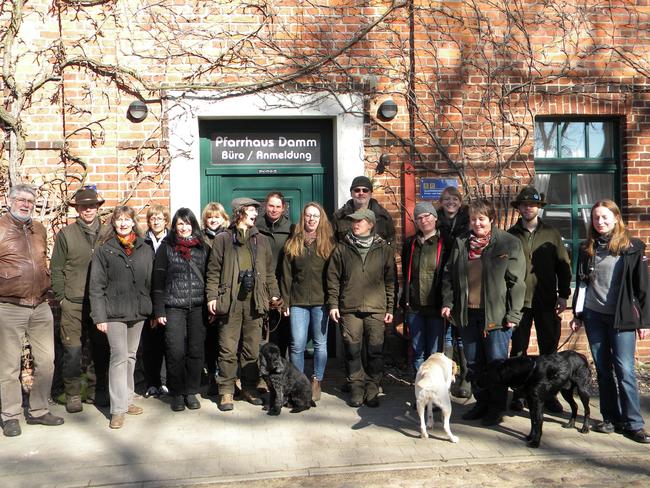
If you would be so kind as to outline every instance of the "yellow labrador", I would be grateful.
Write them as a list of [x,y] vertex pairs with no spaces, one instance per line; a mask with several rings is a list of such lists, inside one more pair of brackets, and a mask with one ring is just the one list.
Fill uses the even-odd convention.
[[[434,353],[420,367],[417,373],[415,381],[415,395],[420,424],[421,438],[428,438],[427,428],[433,428],[433,405],[437,405],[441,410],[443,418],[443,427],[450,441],[456,443],[460,439],[451,433],[449,421],[452,409],[449,390],[455,376],[456,364],[442,353]],[[427,421],[425,426],[425,410],[428,406]]]

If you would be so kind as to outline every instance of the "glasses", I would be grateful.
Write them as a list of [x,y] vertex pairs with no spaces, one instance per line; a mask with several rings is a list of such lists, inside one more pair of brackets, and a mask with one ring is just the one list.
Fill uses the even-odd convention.
[[127,223],[125,224],[133,223],[133,219],[126,217],[121,217],[115,220],[116,223]]
[[150,217],[149,221],[156,222],[164,222],[166,219],[163,217],[152,217],[154,216]]
[[353,192],[358,193],[369,193],[370,191],[370,189],[363,187],[358,187],[360,188],[355,188],[354,187]]
[[419,221],[423,220],[426,220],[433,217],[433,214],[429,213],[424,213],[426,214],[422,214],[415,218]]
[[305,214],[305,218],[308,219],[315,220],[319,220],[320,218],[320,214]]
[[13,201],[18,203],[21,204],[26,204],[31,206],[35,205],[35,201],[36,200],[19,197],[18,198],[14,198]]

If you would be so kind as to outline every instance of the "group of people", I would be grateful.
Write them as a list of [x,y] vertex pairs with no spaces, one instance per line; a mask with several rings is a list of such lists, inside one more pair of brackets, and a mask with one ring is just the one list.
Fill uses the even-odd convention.
[[[32,219],[37,191],[29,185],[14,185],[9,195],[9,212],[0,219],[0,397],[4,436],[19,436],[22,397],[19,376],[22,337],[29,336],[35,365],[34,381],[29,398],[27,424],[60,425],[65,421],[48,410],[54,358],[52,314],[46,299],[50,286],[60,304],[66,410],[72,414],[83,410],[81,387],[82,363],[87,362],[88,391],[83,401],[95,403],[97,384],[107,384],[110,401],[110,428],[121,429],[127,415],[139,415],[144,410],[134,402],[134,374],[139,346],[149,395],[168,392],[172,411],[201,408],[197,397],[204,368],[218,393],[218,409],[232,411],[237,388],[242,399],[258,406],[263,404],[257,361],[261,343],[275,341],[300,371],[305,370],[305,352],[310,336],[313,343],[312,400],[319,401],[328,355],[328,326],[335,323],[342,335],[349,406],[378,407],[383,370],[384,331],[401,308],[410,339],[410,357],[415,371],[430,354],[444,351],[461,365],[455,395],[476,398],[476,403],[462,418],[488,425],[499,424],[507,407],[507,389],[487,391],[467,382],[490,361],[527,353],[533,322],[541,355],[558,350],[562,312],[567,308],[572,276],[570,260],[558,231],[543,222],[539,211],[547,204],[534,187],[525,187],[512,203],[521,217],[507,232],[497,227],[495,207],[487,200],[475,200],[466,205],[455,186],[443,190],[438,208],[430,202],[419,202],[412,213],[417,232],[405,240],[401,253],[402,285],[399,293],[395,255],[395,229],[391,215],[373,197],[372,180],[362,175],[351,181],[350,200],[332,215],[332,221],[318,202],[306,203],[295,226],[287,217],[287,203],[280,192],[270,192],[263,204],[245,196],[232,200],[232,218],[219,203],[207,204],[199,221],[190,209],[179,208],[171,219],[167,208],[152,205],[147,212],[147,232],[140,231],[134,208],[117,205],[104,226],[98,219],[103,201],[93,186],[80,189],[72,200],[79,217],[57,234],[49,268],[45,228]],[[649,313],[646,297],[648,278],[644,243],[629,236],[616,203],[605,199],[593,205],[588,237],[579,250],[572,328],[585,326],[597,372],[603,420],[593,427],[597,432],[619,432],[638,442],[650,442],[641,414],[634,366],[635,336],[644,337]],[[525,401],[515,393],[509,407],[521,411]],[[545,406],[554,413],[563,411],[558,399],[553,399]],[[164,357],[165,379],[160,376]]]

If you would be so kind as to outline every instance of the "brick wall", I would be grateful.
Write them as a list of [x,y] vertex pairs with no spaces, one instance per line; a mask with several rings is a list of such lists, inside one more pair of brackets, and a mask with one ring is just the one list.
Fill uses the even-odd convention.
[[[166,98],[169,90],[209,88],[224,97],[255,91],[254,82],[279,92],[325,91],[363,93],[366,99],[365,140],[366,171],[377,183],[375,194],[395,219],[399,234],[405,233],[404,216],[408,216],[414,194],[404,194],[403,188],[416,188],[419,177],[458,177],[466,191],[476,191],[490,185],[526,185],[534,173],[533,126],[537,115],[603,115],[620,117],[622,132],[622,200],[624,215],[633,234],[645,240],[650,234],[648,179],[650,160],[650,99],[647,53],[650,47],[648,1],[603,3],[590,0],[571,6],[562,1],[536,2],[481,1],[413,2],[412,23],[407,5],[390,10],[390,1],[371,0],[363,3],[326,0],[316,5],[292,1],[256,4],[258,8],[244,7],[234,2],[195,2],[168,0],[154,6],[135,0],[86,7],[35,0],[23,6],[17,43],[11,48],[11,58],[18,91],[2,80],[4,108],[10,112],[18,107],[16,92],[24,92],[48,71],[52,78],[28,98],[19,114],[27,144],[19,175],[42,186],[47,202],[41,216],[56,229],[62,222],[56,214],[82,181],[97,184],[109,207],[123,201],[143,210],[152,203],[169,204],[168,112],[178,101]],[[150,113],[144,122],[137,124],[126,118],[128,105],[137,98],[145,99]],[[389,122],[375,116],[379,103],[391,97],[400,107],[396,118]],[[390,165],[381,176],[374,172],[381,154],[390,155]],[[0,19],[7,21],[16,2],[3,3]],[[650,341],[639,346],[639,357],[650,359]],[[8,160],[8,142],[2,134],[3,163]],[[584,335],[578,335],[578,346],[584,348]]]

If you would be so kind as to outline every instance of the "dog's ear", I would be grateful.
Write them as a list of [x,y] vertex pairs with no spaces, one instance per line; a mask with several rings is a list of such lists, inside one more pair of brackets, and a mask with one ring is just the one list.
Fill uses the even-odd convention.
[[267,362],[265,354],[261,353],[259,359],[259,374],[262,375],[268,375],[269,373],[267,366]]
[[452,381],[454,380],[458,372],[458,366],[456,362],[452,360]]

